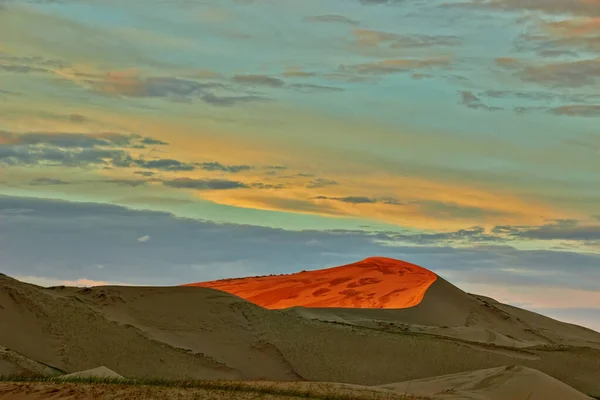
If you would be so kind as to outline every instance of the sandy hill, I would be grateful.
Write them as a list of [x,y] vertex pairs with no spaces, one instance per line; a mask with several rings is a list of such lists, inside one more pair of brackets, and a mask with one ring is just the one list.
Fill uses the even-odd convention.
[[587,329],[564,323],[463,292],[438,276],[430,285],[417,305],[402,309],[303,308],[269,310],[222,291],[200,287],[98,287],[85,289],[66,287],[43,288],[0,276],[0,345],[22,358],[18,371],[12,358],[0,356],[0,367],[26,373],[25,360],[66,374],[104,366],[127,378],[169,378],[339,382],[363,385],[380,385],[516,364],[538,370],[585,393],[600,395],[600,334]]
[[381,309],[413,307],[421,302],[426,291],[438,277],[432,272],[414,264],[382,257],[372,257],[361,261],[343,266],[313,271],[303,271],[295,274],[242,278],[188,284],[187,286],[206,287],[228,292],[268,309],[282,309],[296,306],[309,307],[373,308]]

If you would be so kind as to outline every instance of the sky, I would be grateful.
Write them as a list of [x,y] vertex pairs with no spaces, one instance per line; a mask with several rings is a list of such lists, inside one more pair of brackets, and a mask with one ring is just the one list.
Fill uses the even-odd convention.
[[345,264],[370,256],[391,256],[425,266],[465,290],[600,330],[600,0],[101,0],[0,0],[0,272],[39,284],[95,284],[170,285],[229,277],[293,272]]

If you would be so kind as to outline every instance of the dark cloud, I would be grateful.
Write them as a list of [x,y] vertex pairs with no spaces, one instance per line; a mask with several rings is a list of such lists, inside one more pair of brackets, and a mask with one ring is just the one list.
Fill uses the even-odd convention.
[[576,58],[578,57],[578,54],[574,52],[569,50],[555,49],[548,49],[546,50],[539,50],[537,54],[542,57],[546,57],[550,58],[557,57],[562,57],[566,56]]
[[469,108],[476,109],[481,109],[489,111],[497,111],[504,109],[501,107],[489,106],[483,103],[479,97],[470,91],[461,91],[461,103]]
[[[373,232],[366,230],[299,230],[295,231],[248,225],[224,224],[176,217],[168,213],[127,209],[119,206],[0,196],[0,211],[3,228],[0,232],[0,251],[2,255],[2,272],[11,275],[48,277],[66,280],[82,278],[153,285],[170,285],[219,278],[292,272],[341,265],[375,255],[399,258],[424,266],[460,282],[478,282],[508,285],[556,286],[568,288],[597,290],[597,283],[600,279],[600,256],[566,251],[521,251],[506,245],[471,245],[461,248],[447,246],[448,238],[463,243],[487,241],[481,228],[476,227],[450,233],[419,235],[395,232]],[[152,236],[152,246],[140,246],[137,237]],[[503,271],[507,269],[523,270],[518,276]],[[527,271],[537,272],[535,279],[528,277]]]
[[493,229],[491,233],[498,234],[502,234],[514,239],[549,240],[595,241],[600,239],[600,225],[582,225],[578,220],[558,220],[545,225],[531,227],[509,226],[498,226]]
[[273,87],[281,87],[285,85],[284,81],[280,79],[264,75],[248,74],[250,75],[235,75],[233,78],[234,81],[238,83],[253,85],[261,85]]
[[127,134],[111,132],[88,133],[42,132],[33,132],[17,133],[4,131],[0,131],[0,144],[9,144],[29,146],[46,145],[64,148],[83,148],[106,147],[135,148],[143,148],[145,144],[159,144],[166,145],[168,143],[149,137],[143,137],[137,134]]
[[150,171],[135,171],[134,174],[141,175],[141,176],[150,177],[155,175],[155,173]]
[[68,64],[59,60],[47,59],[39,56],[31,57],[16,57],[0,53],[0,70],[12,73],[21,73],[25,74],[34,73],[52,73],[52,70],[56,68],[64,68],[68,66]]
[[180,188],[200,190],[224,190],[244,188],[248,188],[249,186],[241,182],[228,180],[216,179],[203,179],[181,178],[170,180],[163,180],[162,183],[166,186],[174,188]]
[[127,166],[131,165],[132,160],[129,154],[123,150],[96,148],[65,148],[53,146],[13,145],[0,145],[0,165],[11,166],[41,166],[39,165],[52,166],[87,167],[92,166]]
[[103,180],[98,182],[113,184],[116,184],[122,186],[136,187],[141,186],[145,186],[148,182],[149,181],[138,179],[111,179],[107,180]]
[[202,99],[207,103],[218,106],[233,106],[239,103],[245,103],[257,101],[265,101],[269,99],[263,96],[250,95],[226,96],[218,96],[211,93],[207,93],[202,96]]
[[350,25],[357,25],[360,23],[357,21],[341,15],[327,14],[323,15],[310,16],[303,19],[306,21],[313,22],[321,22],[340,23]]
[[129,97],[168,97],[173,96],[177,98],[186,98],[206,93],[209,89],[218,88],[224,88],[224,84],[212,82],[198,82],[193,80],[171,77],[142,77],[138,73],[128,72],[110,72],[104,75],[92,76],[87,81],[93,88],[103,93],[110,94],[114,94]]
[[359,196],[337,197],[316,196],[315,199],[324,200],[333,200],[342,202],[346,203],[357,204],[370,204],[377,203],[377,199],[367,197]]
[[269,189],[277,190],[285,188],[286,187],[282,184],[268,184],[257,182],[259,183],[254,183],[250,185],[251,187],[264,190],[271,190]]
[[44,177],[40,177],[35,179],[30,182],[30,185],[39,186],[63,185],[67,185],[71,183],[69,182],[58,179]]
[[68,117],[71,122],[83,123],[89,121],[89,119],[83,115],[79,114],[69,114],[69,116]]
[[232,173],[236,173],[251,170],[255,168],[253,166],[245,165],[224,165],[220,163],[216,162],[204,162],[195,164],[201,168],[201,169],[209,171],[219,171]]
[[327,92],[340,92],[345,90],[345,89],[337,87],[327,86],[312,84],[291,84],[290,87],[299,91],[306,92],[322,91]]
[[142,145],[143,144],[148,145],[169,145],[169,143],[161,140],[149,137],[146,137],[141,140]]
[[[229,89],[225,84],[217,82],[200,82],[195,80],[172,77],[142,77],[138,73],[128,72],[112,72],[107,74],[87,76],[86,82],[95,90],[108,95],[117,95],[127,97],[158,98],[166,98],[178,102],[190,102],[195,98],[199,98],[209,104],[220,106],[233,106],[239,103],[245,103],[253,101],[265,101],[265,97],[253,95],[237,95],[221,96],[213,93],[213,89]],[[260,76],[249,75],[246,83],[251,83],[252,77]],[[266,79],[262,84],[270,84]],[[254,83],[258,83],[258,77]]]
[[340,183],[334,180],[322,178],[316,178],[307,183],[306,186],[308,188],[322,188],[328,186],[337,185]]
[[139,159],[132,162],[140,168],[153,169],[165,171],[191,171],[197,168],[192,164],[185,163],[177,160],[171,159],[159,159],[151,160]]

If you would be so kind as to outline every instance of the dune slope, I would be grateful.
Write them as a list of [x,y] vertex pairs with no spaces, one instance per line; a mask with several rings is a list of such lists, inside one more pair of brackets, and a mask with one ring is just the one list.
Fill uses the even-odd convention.
[[419,396],[425,396],[435,399],[444,400],[449,399],[498,400],[516,399],[539,400],[590,400],[591,398],[569,386],[551,377],[536,370],[516,365],[435,377],[431,378],[381,386],[379,387],[402,393],[407,393]]

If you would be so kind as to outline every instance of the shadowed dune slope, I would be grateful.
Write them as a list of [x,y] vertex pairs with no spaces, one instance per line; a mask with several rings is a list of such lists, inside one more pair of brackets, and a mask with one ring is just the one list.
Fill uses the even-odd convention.
[[412,307],[420,303],[427,290],[437,277],[434,273],[417,265],[394,259],[379,257],[372,257],[358,262],[338,267],[297,273],[288,275],[253,277],[194,283],[186,286],[208,287],[233,294],[268,309],[282,309],[296,306],[309,307],[372,308],[384,309]]
[[378,387],[395,391],[399,393],[408,393],[418,396],[426,396],[436,400],[464,399],[481,400],[503,400],[512,399],[541,400],[591,400],[591,398],[569,386],[539,371],[516,365],[501,367],[442,376],[394,384],[383,385]]

